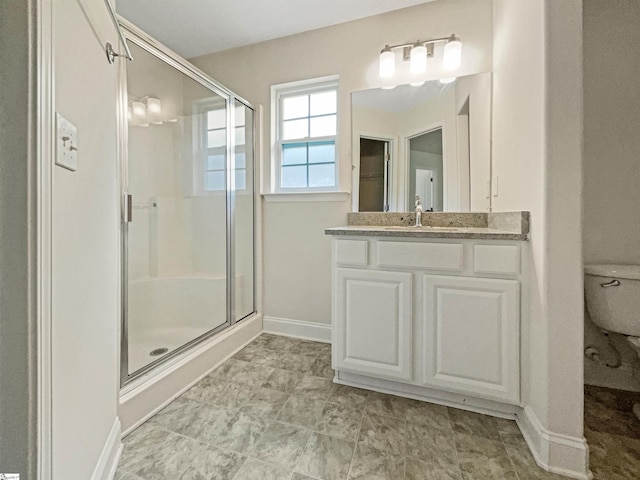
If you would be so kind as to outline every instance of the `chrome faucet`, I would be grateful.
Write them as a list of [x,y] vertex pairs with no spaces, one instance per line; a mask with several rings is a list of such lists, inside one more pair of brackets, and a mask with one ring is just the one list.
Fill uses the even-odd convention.
[[423,209],[421,200],[419,195],[415,195],[415,216],[416,214],[415,225],[417,227],[422,227],[422,215]]

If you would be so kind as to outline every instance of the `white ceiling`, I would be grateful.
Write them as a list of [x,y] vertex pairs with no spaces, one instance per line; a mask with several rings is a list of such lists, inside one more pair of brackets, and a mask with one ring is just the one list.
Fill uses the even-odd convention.
[[116,0],[118,13],[186,58],[260,42],[354,20],[435,0]]

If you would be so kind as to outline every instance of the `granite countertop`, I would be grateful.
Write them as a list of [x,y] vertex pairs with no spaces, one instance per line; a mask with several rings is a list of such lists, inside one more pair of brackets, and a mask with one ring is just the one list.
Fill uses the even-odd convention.
[[415,213],[379,213],[348,213],[348,225],[344,226],[324,229],[326,235],[425,238],[471,239],[527,241],[529,232],[529,212],[462,213],[428,212],[423,214],[423,227],[414,227],[415,219]]

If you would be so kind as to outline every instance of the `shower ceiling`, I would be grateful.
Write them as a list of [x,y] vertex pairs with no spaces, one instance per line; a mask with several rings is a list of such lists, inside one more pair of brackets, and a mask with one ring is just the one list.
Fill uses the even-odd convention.
[[312,30],[429,2],[434,0],[185,0],[116,0],[118,13],[183,56],[188,58]]

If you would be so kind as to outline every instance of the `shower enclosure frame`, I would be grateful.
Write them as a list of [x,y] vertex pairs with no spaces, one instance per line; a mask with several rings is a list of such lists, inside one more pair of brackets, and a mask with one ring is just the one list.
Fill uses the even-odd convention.
[[[151,37],[134,25],[119,16],[118,20],[126,39],[208,89],[225,100],[227,128],[226,139],[226,322],[212,329],[129,374],[128,345],[128,227],[129,219],[128,176],[127,61],[121,58],[118,63],[117,84],[117,150],[120,184],[120,212],[121,260],[120,264],[121,289],[120,382],[121,388],[129,385],[154,369],[239,322],[256,314],[257,310],[256,261],[257,256],[256,187],[257,178],[256,144],[257,111],[249,102],[213,79],[167,47]],[[233,104],[238,101],[253,112],[252,135],[251,149],[253,166],[252,171],[252,191],[251,189],[253,262],[252,269],[252,312],[236,320],[235,295],[235,196],[232,189],[233,171],[233,152],[235,132],[234,123],[235,108]]]

